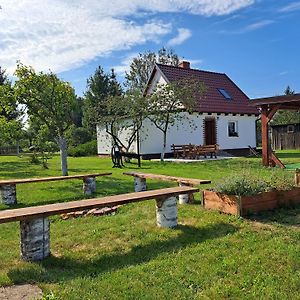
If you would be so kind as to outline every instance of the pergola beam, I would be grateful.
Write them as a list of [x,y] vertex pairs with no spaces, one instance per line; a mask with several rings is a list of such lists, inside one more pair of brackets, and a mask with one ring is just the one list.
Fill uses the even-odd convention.
[[277,165],[281,168],[285,167],[278,157],[272,152],[269,143],[269,123],[272,119],[275,114],[279,109],[290,110],[300,110],[300,94],[296,94],[292,95],[285,95],[273,97],[265,98],[255,99],[251,101],[250,106],[255,106],[261,109],[262,136],[262,162],[264,166],[273,166]]

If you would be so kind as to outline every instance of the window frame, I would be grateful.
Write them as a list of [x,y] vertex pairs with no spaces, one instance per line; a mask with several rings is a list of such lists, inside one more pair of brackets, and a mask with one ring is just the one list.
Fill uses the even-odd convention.
[[[227,124],[227,129],[228,137],[230,138],[234,138],[239,137],[238,122],[237,120],[229,120]],[[230,129],[229,125],[230,127],[230,123],[233,123],[234,125],[234,131],[231,133]]]

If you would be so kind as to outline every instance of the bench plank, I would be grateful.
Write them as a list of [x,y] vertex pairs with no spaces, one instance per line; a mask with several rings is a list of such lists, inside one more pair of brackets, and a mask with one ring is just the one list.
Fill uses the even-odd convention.
[[88,177],[92,177],[105,176],[112,175],[112,173],[96,173],[92,174],[81,174],[77,175],[61,176],[47,177],[35,178],[15,179],[4,180],[0,180],[0,185],[18,184],[27,183],[41,182],[52,181],[65,180],[76,179],[80,179]]
[[15,221],[19,221],[37,218],[42,218],[58,214],[72,212],[80,210],[91,209],[124,204],[134,202],[136,202],[153,199],[158,199],[162,197],[176,196],[180,194],[190,193],[194,193],[199,191],[199,189],[191,187],[176,187],[174,188],[169,188],[135,193],[131,193],[100,198],[75,201],[64,203],[51,204],[47,205],[15,209],[11,209],[0,211],[0,223],[6,223]]
[[125,172],[122,174],[146,179],[154,179],[168,181],[175,181],[180,183],[184,183],[196,185],[205,184],[209,184],[212,182],[209,180],[205,180],[189,178],[185,178],[172,176],[156,174],[145,173],[135,172]]

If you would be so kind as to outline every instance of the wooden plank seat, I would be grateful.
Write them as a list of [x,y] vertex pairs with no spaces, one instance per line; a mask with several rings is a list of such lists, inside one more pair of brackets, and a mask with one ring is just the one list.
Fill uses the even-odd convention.
[[[122,174],[126,175],[135,177],[134,178],[134,188],[135,192],[139,192],[147,190],[146,178],[147,179],[151,179],[167,181],[173,181],[177,182],[179,186],[194,186],[204,184],[208,184],[212,182],[209,180],[205,180],[190,178],[185,178],[165,175],[155,174],[136,172],[125,172]],[[193,194],[185,195],[187,194],[181,194],[183,195],[179,195],[179,203],[182,204],[190,203],[194,203],[194,199]]]
[[12,179],[6,180],[0,180],[0,203],[3,203],[7,205],[13,205],[17,203],[16,188],[16,184],[21,184],[41,182],[56,181],[76,179],[83,179],[83,190],[85,195],[90,195],[96,191],[96,177],[101,176],[107,176],[113,173],[94,173],[92,174],[84,174],[65,176],[44,177],[38,178]]
[[218,144],[213,144],[215,145],[210,145],[196,146],[196,156],[200,156],[203,155],[206,159],[207,157],[208,153],[212,159],[213,157],[217,158],[217,152],[219,151],[219,147]]
[[191,194],[199,191],[199,189],[185,186],[183,187],[178,187],[147,191],[136,193],[131,193],[105,197],[101,198],[76,201],[39,206],[15,209],[11,209],[0,211],[0,224],[11,222],[20,221],[21,236],[21,257],[27,261],[38,261],[50,256],[50,223],[48,217],[59,214],[73,212],[81,210],[105,207],[137,202],[154,199],[156,200],[156,204],[157,226],[172,228],[177,226],[177,215],[176,196],[183,194]]
[[195,158],[194,155],[194,151],[195,145],[191,144],[182,145],[178,145],[172,144],[171,147],[172,152],[173,150],[173,154],[174,158]]

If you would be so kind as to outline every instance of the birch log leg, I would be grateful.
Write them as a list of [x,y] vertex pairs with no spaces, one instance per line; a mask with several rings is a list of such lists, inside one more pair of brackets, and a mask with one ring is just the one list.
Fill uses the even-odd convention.
[[174,228],[178,225],[177,214],[177,201],[176,197],[173,196],[165,199],[157,199],[156,202],[156,209],[157,223],[158,227],[170,228]]
[[8,205],[12,205],[17,204],[16,193],[16,185],[12,184],[8,185],[1,185],[0,188],[0,203],[2,203]]
[[[192,204],[196,201],[194,200],[194,196],[191,192],[191,194],[180,194],[179,197],[179,204],[188,204],[188,203]],[[191,186],[191,184],[180,182],[177,184],[181,187],[186,186]]]
[[42,260],[50,255],[50,224],[48,218],[40,218],[36,219],[26,220],[20,222],[21,240],[21,256],[23,260],[30,261],[38,261]]
[[137,192],[146,191],[147,189],[146,179],[145,178],[135,177],[134,178],[134,188],[135,192]]
[[90,195],[96,192],[96,178],[94,177],[85,177],[83,180],[83,191],[85,195]]

